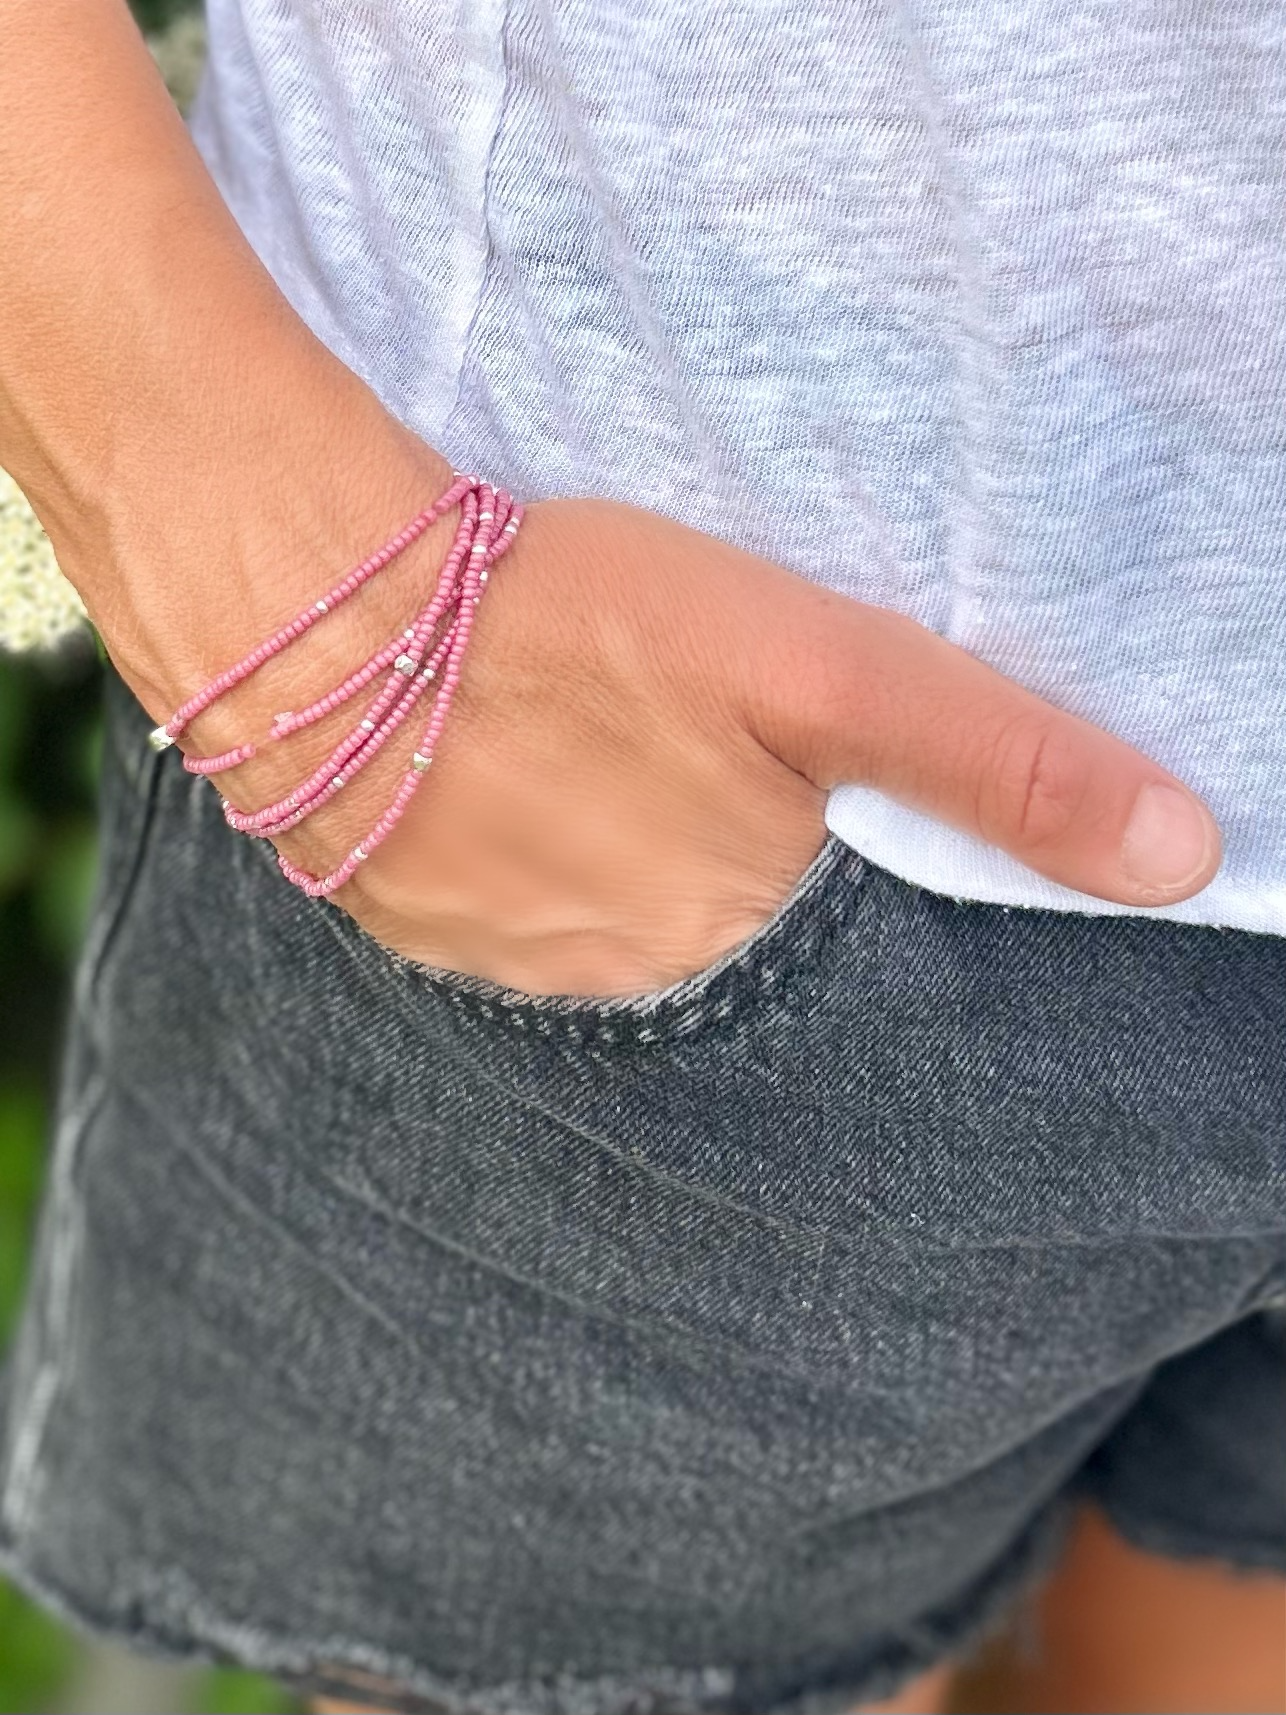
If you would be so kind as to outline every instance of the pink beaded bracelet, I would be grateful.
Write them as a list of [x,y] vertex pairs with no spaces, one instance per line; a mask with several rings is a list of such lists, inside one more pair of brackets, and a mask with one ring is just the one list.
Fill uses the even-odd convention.
[[[507,551],[522,521],[524,508],[508,493],[470,475],[454,472],[451,487],[381,547],[346,573],[333,588],[183,703],[148,739],[154,749],[163,750],[175,742],[196,717],[337,608],[457,503],[461,520],[434,593],[410,626],[375,652],[358,670],[302,711],[277,714],[268,738],[276,742],[318,721],[384,675],[383,684],[358,723],[306,779],[280,799],[254,812],[240,812],[224,800],[224,816],[230,827],[256,837],[271,838],[292,828],[331,799],[383,746],[412,713],[432,682],[437,686],[428,723],[387,810],[333,871],[318,878],[277,853],[282,873],[311,897],[329,895],[342,885],[396,825],[430,763],[459,680],[460,664],[491,566]],[[256,754],[256,744],[246,742],[210,758],[185,757],[183,767],[194,774],[212,775],[234,767]]]

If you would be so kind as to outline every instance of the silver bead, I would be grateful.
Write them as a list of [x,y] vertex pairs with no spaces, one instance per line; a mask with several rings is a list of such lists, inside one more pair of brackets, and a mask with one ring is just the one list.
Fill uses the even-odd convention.
[[413,754],[412,761],[412,767],[417,772],[422,772],[430,766],[431,758],[417,751]]
[[292,712],[287,711],[278,713],[273,718],[273,724],[279,726],[292,719]]
[[358,845],[352,849],[351,856],[358,861],[364,861],[368,855],[362,846]]
[[329,610],[328,603],[323,599],[319,599],[315,604],[315,611],[320,614],[326,614]]
[[436,670],[431,666],[424,669],[420,676],[426,680],[432,680],[435,676]]
[[375,730],[376,723],[372,720],[368,718],[364,718],[360,724],[362,730],[370,732]]
[[480,574],[479,579],[480,584],[487,584],[489,577],[489,569],[484,568]]
[[410,640],[414,638],[415,633],[413,628],[408,628],[404,630],[403,635],[405,639]]
[[151,748],[158,753],[172,746],[175,741],[169,734],[163,725],[151,730],[148,736],[148,742]]
[[412,675],[416,669],[416,662],[409,654],[401,654],[396,659],[394,663],[395,670],[406,675]]
[[341,787],[345,784],[346,778],[341,772],[334,777],[330,783],[332,787],[337,789]]

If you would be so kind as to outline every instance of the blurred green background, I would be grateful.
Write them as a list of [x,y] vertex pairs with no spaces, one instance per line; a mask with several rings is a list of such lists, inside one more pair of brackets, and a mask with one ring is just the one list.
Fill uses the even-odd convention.
[[[87,633],[52,657],[0,657],[0,1353],[6,1347],[21,1300],[45,1158],[48,1125],[70,970],[81,936],[95,868],[94,796],[98,769],[101,679],[95,648]],[[0,1715],[138,1715],[204,1711],[267,1715],[301,1707],[273,1683],[231,1670],[177,1670],[77,1637],[0,1581]],[[199,16],[188,0],[132,0],[179,105],[189,100],[199,70],[203,37]]]

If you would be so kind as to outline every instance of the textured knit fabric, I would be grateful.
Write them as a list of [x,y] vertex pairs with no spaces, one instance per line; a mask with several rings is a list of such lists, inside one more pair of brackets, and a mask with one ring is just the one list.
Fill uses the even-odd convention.
[[114,678],[104,780],[103,872],[79,977],[37,1266],[0,1402],[0,1566],[73,1617],[155,1650],[217,1653],[376,1705],[435,1715],[838,1715],[962,1649],[1047,1564],[1072,1501],[1091,1492],[1133,1539],[1161,1551],[1286,1569],[1286,940],[1275,936],[954,901],[909,885],[831,840],[775,918],[715,966],[658,994],[626,1001],[538,999],[398,960],[329,902],[304,899],[278,872],[271,847],[230,831],[211,785],[145,744],[150,720]]
[[[210,62],[193,133],[248,237],[311,327],[434,446],[525,495],[606,494],[664,512],[855,596],[910,614],[1060,706],[1107,727],[1172,769],[1211,804],[1227,839],[1222,873],[1166,917],[1286,932],[1286,0],[805,0],[210,0]],[[831,829],[898,875],[958,897],[1101,912],[1119,909],[1047,882],[1007,857],[859,788],[840,788],[828,806]]]

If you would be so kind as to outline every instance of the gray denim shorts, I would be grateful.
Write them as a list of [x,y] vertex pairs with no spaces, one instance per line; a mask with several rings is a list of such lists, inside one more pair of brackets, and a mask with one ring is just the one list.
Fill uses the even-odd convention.
[[36,1272],[0,1409],[0,1565],[71,1618],[158,1653],[219,1656],[391,1709],[560,1715],[842,1711],[959,1650],[1047,1566],[1074,1501],[1092,1495],[1138,1544],[1253,1567],[1286,1567],[1286,939],[1162,922],[965,904],[909,886],[832,840],[769,925],[707,972],[638,1002],[540,1000],[397,960],[329,903],[306,900],[277,874],[271,848],[227,831],[210,785],[146,749],[143,712],[112,683],[101,888],[79,975]]

